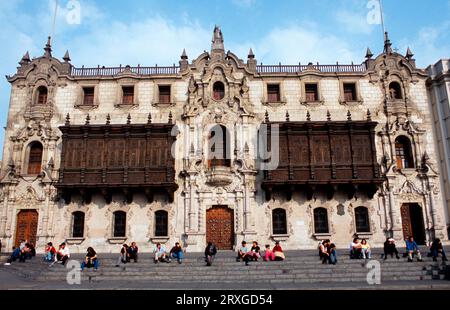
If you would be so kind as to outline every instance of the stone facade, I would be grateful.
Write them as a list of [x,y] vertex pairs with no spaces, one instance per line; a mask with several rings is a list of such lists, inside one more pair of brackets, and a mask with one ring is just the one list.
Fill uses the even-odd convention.
[[[321,238],[330,237],[340,248],[345,248],[355,234],[369,239],[374,246],[381,246],[388,235],[402,241],[406,225],[402,208],[403,204],[416,204],[421,213],[422,229],[427,242],[436,236],[444,239],[445,229],[444,208],[440,188],[433,124],[428,103],[425,70],[417,69],[410,50],[405,57],[392,51],[387,35],[383,53],[374,59],[369,49],[362,65],[326,65],[259,66],[251,49],[246,63],[231,52],[225,52],[222,32],[216,27],[211,49],[190,62],[184,51],[178,67],[74,68],[67,52],[62,62],[52,56],[50,39],[42,57],[32,59],[26,54],[21,61],[17,73],[7,78],[12,86],[1,173],[0,210],[0,236],[3,246],[9,249],[17,242],[17,221],[22,210],[37,210],[39,217],[35,239],[40,250],[47,241],[59,242],[67,241],[75,253],[92,245],[98,252],[117,252],[118,243],[136,241],[143,251],[150,251],[156,241],[171,244],[180,240],[188,251],[203,251],[207,238],[207,211],[219,205],[234,211],[233,246],[239,245],[242,240],[257,240],[262,244],[280,240],[285,249],[314,249]],[[254,159],[256,146],[251,134],[267,119],[271,121],[327,121],[327,116],[334,121],[363,120],[369,118],[378,123],[375,136],[376,158],[385,181],[372,198],[359,189],[350,199],[347,192],[338,191],[331,198],[321,191],[310,197],[301,191],[294,192],[290,200],[282,193],[275,193],[268,202],[261,186],[263,175]],[[146,124],[149,113],[154,123],[167,123],[171,116],[178,128],[174,150],[177,189],[172,203],[163,195],[156,195],[151,202],[143,195],[135,194],[131,202],[127,202],[122,193],[115,193],[110,204],[100,195],[94,195],[89,204],[75,196],[69,204],[61,198],[56,187],[61,161],[62,134],[58,128],[64,124],[68,113],[72,124],[84,124],[88,115],[90,124],[104,124],[108,117],[112,124],[126,124],[128,114],[133,123]],[[229,133],[230,166],[210,169],[207,156],[211,127],[223,125]],[[43,148],[41,174],[29,175],[30,147],[34,141],[40,142]],[[413,164],[401,168],[396,153],[396,137],[407,137]],[[126,237],[114,239],[113,216],[115,211],[126,211]],[[320,207],[327,209],[328,233],[317,233],[313,210]],[[155,232],[155,213],[159,209],[168,213],[167,236],[157,236]],[[368,231],[358,233],[354,210],[359,207],[367,208],[369,215]],[[273,212],[276,208],[284,210],[286,215],[286,233],[274,233]],[[85,213],[83,237],[73,237],[73,212]],[[123,104],[122,86],[134,86],[133,104]],[[171,85],[170,102],[160,102],[159,85]],[[94,87],[93,104],[83,105],[83,87]],[[317,100],[310,100],[306,93],[308,83],[317,83]],[[273,100],[268,93],[268,85],[279,85],[279,100]],[[355,86],[353,99],[344,96],[344,86],[347,82]],[[215,82],[221,82],[224,87],[222,97],[213,97]],[[47,89],[45,104],[37,104],[40,85]],[[393,81],[399,88],[391,87]]]
[[442,195],[444,199],[444,205],[448,206],[446,208],[447,230],[450,236],[450,220],[449,216],[450,212],[450,99],[450,59],[443,59],[435,64],[428,67],[427,70],[430,77],[427,84],[431,106],[434,125],[436,136],[436,144],[438,148],[438,152],[439,156],[442,186]]

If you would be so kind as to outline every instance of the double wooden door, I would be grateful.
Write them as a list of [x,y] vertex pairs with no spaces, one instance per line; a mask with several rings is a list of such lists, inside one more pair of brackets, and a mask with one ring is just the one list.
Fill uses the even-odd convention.
[[22,240],[26,240],[36,246],[37,233],[38,225],[38,220],[39,216],[37,210],[21,210],[17,216],[16,236],[15,241],[15,245],[18,246]]
[[207,242],[214,242],[216,246],[219,250],[232,250],[234,243],[234,211],[230,209],[226,206],[215,206],[207,211],[206,220],[206,234]]

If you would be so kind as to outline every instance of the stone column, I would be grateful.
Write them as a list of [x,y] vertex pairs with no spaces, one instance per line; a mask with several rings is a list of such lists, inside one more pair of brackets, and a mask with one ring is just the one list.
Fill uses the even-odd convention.
[[399,215],[398,210],[393,193],[394,188],[393,186],[389,184],[388,186],[389,194],[389,208],[391,220],[391,229],[394,239],[400,240],[402,238],[401,231],[402,233],[402,228],[400,224],[399,222],[398,224]]

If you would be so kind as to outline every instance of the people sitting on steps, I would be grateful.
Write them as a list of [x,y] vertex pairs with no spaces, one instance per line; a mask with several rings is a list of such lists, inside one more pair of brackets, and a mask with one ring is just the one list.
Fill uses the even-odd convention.
[[433,256],[433,261],[436,262],[439,255],[440,253],[442,257],[442,261],[444,262],[448,261],[441,241],[439,238],[436,238],[432,243],[430,249],[430,253],[432,258]]
[[179,264],[182,264],[183,256],[183,250],[179,242],[176,242],[175,246],[171,249],[170,253],[170,257],[177,260]]
[[284,261],[285,259],[285,255],[283,251],[279,241],[276,241],[275,245],[272,251],[273,251],[275,257],[275,261]]
[[366,239],[362,239],[361,244],[361,248],[362,258],[365,259],[371,259],[371,248],[369,244]]
[[205,256],[206,266],[212,266],[215,256],[217,253],[217,249],[214,243],[209,241],[205,249]]
[[82,262],[81,267],[81,271],[84,271],[85,268],[94,268],[94,271],[97,271],[99,266],[99,262],[96,251],[91,247],[90,246],[87,250],[87,253],[85,257],[85,261]]
[[350,245],[350,258],[353,259],[361,259],[363,258],[362,251],[362,246],[358,238],[354,238],[351,244]]
[[412,236],[409,236],[406,240],[406,249],[408,257],[408,262],[413,262],[413,255],[416,255],[419,262],[423,262],[420,250],[416,242]]
[[319,258],[321,259],[322,263],[322,264],[326,264],[329,260],[329,254],[328,249],[331,244],[330,240],[329,239],[325,239],[327,240],[324,240],[320,243],[318,248],[319,250]]
[[48,242],[45,248],[45,250],[44,261],[49,262],[54,262],[56,258],[56,251],[55,247],[54,247],[52,242]]
[[238,255],[236,259],[237,263],[241,261],[241,258],[245,263],[245,265],[249,265],[250,254],[248,249],[246,241],[242,241],[241,247],[238,250]]
[[132,242],[130,246],[128,247],[129,261],[134,260],[134,263],[137,263],[138,261],[138,250],[139,250],[137,245],[136,242]]
[[155,247],[153,252],[154,254],[154,263],[156,264],[159,262],[164,262],[169,263],[170,261],[167,256],[166,251],[166,249],[164,245],[161,245],[161,243],[157,243]]
[[57,256],[57,262],[60,262],[65,266],[70,257],[70,251],[66,244],[67,243],[62,243],[59,247],[59,249],[56,254]]
[[256,261],[258,261],[261,256],[260,252],[260,248],[257,241],[253,241],[252,246],[248,254],[249,260]]
[[120,254],[117,261],[116,266],[116,267],[120,267],[120,265],[124,265],[130,262],[130,254],[128,248],[129,248],[127,244],[123,244],[121,250],[120,249]]
[[275,260],[275,256],[272,250],[271,249],[269,244],[268,244],[266,245],[265,246],[265,252],[263,258],[264,261],[273,261]]
[[21,252],[20,247],[13,247],[12,250],[13,250],[11,256],[10,256],[5,264],[7,266],[11,265],[14,262],[20,258],[20,256]]
[[329,248],[328,246],[329,260],[329,264],[336,265],[337,263],[337,256],[336,245],[334,243],[330,243]]
[[389,254],[392,258],[395,253],[397,259],[400,259],[399,253],[397,249],[395,244],[395,240],[392,238],[387,238],[384,244],[384,260],[386,260]]

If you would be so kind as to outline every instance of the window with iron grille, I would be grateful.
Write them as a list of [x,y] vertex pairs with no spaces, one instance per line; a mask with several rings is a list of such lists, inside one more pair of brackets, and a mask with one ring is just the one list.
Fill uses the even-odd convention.
[[314,210],[314,223],[315,233],[318,234],[324,234],[329,233],[328,217],[327,210],[328,209],[322,208],[317,208],[315,209]]
[[72,229],[72,237],[75,238],[80,238],[84,237],[84,229],[85,215],[83,212],[79,211],[72,213],[72,220],[73,224]]
[[161,210],[155,212],[155,236],[158,237],[163,237],[168,236],[168,213],[165,211]]
[[170,103],[171,101],[171,86],[169,85],[159,85],[159,103],[166,104]]
[[48,91],[46,87],[42,86],[41,85],[38,89],[37,93],[37,104],[43,105],[47,103],[48,93]]
[[126,213],[122,211],[117,211],[115,212],[114,213],[114,231],[113,233],[114,237],[125,237],[126,235]]
[[43,147],[41,143],[37,142],[33,142],[30,146],[30,148],[27,173],[30,175],[37,175],[41,173],[42,163]]
[[132,105],[134,102],[134,86],[124,86],[123,88],[122,86],[123,96],[122,103],[128,105],[126,104]]
[[83,105],[91,106],[94,105],[94,87],[87,87],[83,88],[84,97],[83,98]]
[[279,84],[268,84],[267,87],[268,97],[268,101],[271,102],[279,102],[281,101],[280,86]]
[[287,222],[286,211],[283,209],[276,209],[272,211],[272,216],[273,234],[276,235],[286,235],[287,233]]
[[357,100],[356,85],[355,83],[344,83],[343,87],[344,89],[344,100],[347,101],[355,101]]
[[318,88],[318,84],[316,83],[309,83],[305,84],[305,89],[306,101],[309,102],[314,102],[319,101]]
[[355,209],[355,214],[356,232],[359,233],[365,233],[370,232],[370,227],[369,212],[367,208],[365,207],[359,207]]

